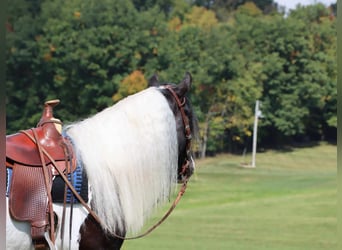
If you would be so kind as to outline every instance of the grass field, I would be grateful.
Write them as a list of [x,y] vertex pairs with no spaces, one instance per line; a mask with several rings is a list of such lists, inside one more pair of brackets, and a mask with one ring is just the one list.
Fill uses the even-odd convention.
[[[166,222],[145,238],[124,242],[123,250],[143,249],[218,250],[224,249],[236,250],[332,250],[337,248],[337,170],[336,166],[337,156],[336,146],[324,144],[319,146],[307,148],[298,148],[287,152],[271,151],[257,154],[256,169],[241,168],[240,163],[245,160],[242,156],[222,155],[197,161],[197,173],[192,177],[187,190],[182,200]],[[169,204],[159,210],[148,224],[151,225],[159,219],[168,208]]]

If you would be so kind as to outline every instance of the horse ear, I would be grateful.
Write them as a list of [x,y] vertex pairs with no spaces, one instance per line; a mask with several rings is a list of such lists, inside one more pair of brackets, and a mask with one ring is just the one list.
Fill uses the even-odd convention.
[[153,87],[151,86],[158,87],[160,85],[159,82],[157,74],[155,74],[149,79],[148,83],[148,87]]
[[190,73],[188,72],[187,71],[183,79],[179,85],[178,86],[177,91],[178,89],[177,94],[181,97],[183,97],[190,89],[192,82],[192,77]]

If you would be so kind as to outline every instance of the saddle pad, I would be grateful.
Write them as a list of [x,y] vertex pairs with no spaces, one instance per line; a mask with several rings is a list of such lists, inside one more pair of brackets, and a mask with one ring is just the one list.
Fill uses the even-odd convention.
[[16,219],[20,221],[27,221],[34,222],[42,226],[46,225],[46,212],[41,211],[47,211],[48,202],[47,193],[45,186],[43,172],[41,167],[29,167],[21,165],[18,165],[12,169],[12,176],[10,184],[9,203],[9,207],[11,215]]
[[[80,165],[77,165],[76,169],[72,174],[68,174],[68,179],[73,185],[75,189],[85,202],[88,202],[88,181],[87,176],[85,172]],[[54,179],[53,181],[52,192],[51,191],[53,203],[54,202],[59,203],[63,203],[64,201],[64,193],[65,183],[61,176],[57,175]],[[77,203],[79,202],[76,198],[70,199],[74,196],[69,188],[68,188],[67,192],[66,203]]]
[[9,197],[10,189],[11,182],[12,176],[12,168],[6,168],[6,197]]

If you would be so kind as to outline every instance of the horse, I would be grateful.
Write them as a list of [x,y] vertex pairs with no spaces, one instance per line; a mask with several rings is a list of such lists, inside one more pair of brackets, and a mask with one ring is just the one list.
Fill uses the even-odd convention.
[[[197,121],[187,94],[192,84],[192,76],[187,72],[180,84],[166,83],[160,83],[156,74],[149,79],[148,88],[125,98],[100,112],[83,120],[64,125],[62,129],[62,135],[69,138],[72,143],[76,156],[77,165],[81,167],[87,178],[88,204],[101,221],[96,220],[82,204],[75,202],[66,205],[58,202],[53,202],[53,209],[56,219],[55,242],[49,245],[49,249],[79,249],[83,250],[98,249],[120,249],[127,234],[135,234],[139,232],[146,221],[157,207],[165,203],[176,189],[177,183],[190,178],[194,171],[195,165],[189,145],[190,137],[197,134]],[[9,201],[6,197],[6,249],[24,250],[35,249],[31,239],[29,223],[15,220],[9,213]],[[64,221],[61,226],[62,216]],[[186,169],[183,169],[186,161]]]

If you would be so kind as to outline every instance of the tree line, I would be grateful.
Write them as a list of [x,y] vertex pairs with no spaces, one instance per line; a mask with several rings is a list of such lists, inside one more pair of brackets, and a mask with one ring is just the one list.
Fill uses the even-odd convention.
[[44,100],[59,98],[61,103],[56,110],[56,115],[66,123],[90,116],[115,103],[126,96],[146,88],[148,78],[157,72],[161,81],[178,82],[187,70],[192,73],[194,81],[190,97],[200,124],[200,141],[195,148],[203,156],[220,152],[238,152],[251,146],[255,101],[260,100],[263,117],[259,122],[258,144],[262,147],[278,147],[289,143],[325,140],[336,141],[337,120],[336,5],[326,6],[319,4],[300,6],[286,14],[282,8],[272,1],[245,1],[223,0],[212,1],[160,0],[87,0],[59,1],[43,0],[12,0],[8,7],[6,46],[7,57],[6,64],[6,102],[7,134],[35,126],[39,119]]

